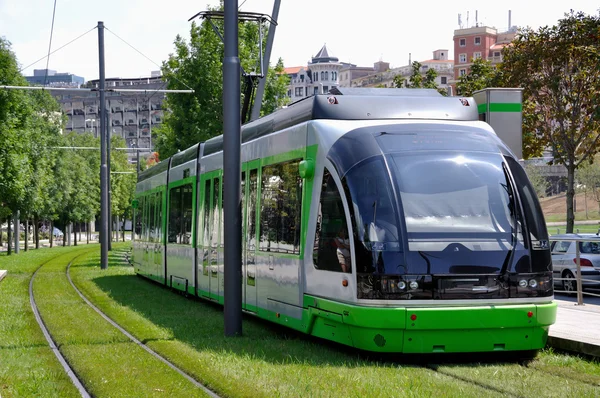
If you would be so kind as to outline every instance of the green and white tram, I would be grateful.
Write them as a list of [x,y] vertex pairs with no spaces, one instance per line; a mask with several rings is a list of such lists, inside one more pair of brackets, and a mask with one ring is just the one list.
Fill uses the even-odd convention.
[[[478,120],[477,106],[472,98],[443,97],[433,90],[369,89],[309,97],[242,127],[243,309],[259,317],[320,337],[370,351],[416,353],[508,351],[534,351],[545,346],[549,327],[555,321],[556,305],[553,301],[552,267],[546,227],[535,192],[514,155],[487,124]],[[163,284],[221,304],[224,296],[223,227],[223,156],[221,135],[181,152],[140,174],[137,187],[133,260],[136,273]]]

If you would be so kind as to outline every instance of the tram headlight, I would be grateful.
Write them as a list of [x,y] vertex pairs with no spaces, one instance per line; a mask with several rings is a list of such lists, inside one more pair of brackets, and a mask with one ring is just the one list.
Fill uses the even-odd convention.
[[538,284],[538,282],[534,279],[530,279],[529,282],[529,286],[532,288],[536,288]]
[[528,284],[527,280],[523,279],[519,281],[519,287],[524,288],[525,288],[529,285]]
[[409,286],[411,290],[415,290],[418,289],[419,286],[417,282],[415,281],[411,281],[409,284]]
[[398,287],[401,291],[402,290],[406,289],[406,283],[403,281],[399,281],[398,283]]

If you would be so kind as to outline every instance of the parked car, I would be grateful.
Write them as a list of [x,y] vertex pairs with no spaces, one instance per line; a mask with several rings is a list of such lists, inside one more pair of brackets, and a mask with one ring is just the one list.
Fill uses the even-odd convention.
[[576,256],[576,242],[565,240],[566,239],[586,239],[586,241],[577,242],[580,250],[580,259],[582,283],[582,287],[589,287],[600,288],[600,236],[597,234],[574,234],[568,234],[554,235],[550,237],[554,278],[563,278],[566,280],[558,281],[555,279],[555,285],[561,286],[562,290],[574,293],[577,289],[576,278],[577,273]]

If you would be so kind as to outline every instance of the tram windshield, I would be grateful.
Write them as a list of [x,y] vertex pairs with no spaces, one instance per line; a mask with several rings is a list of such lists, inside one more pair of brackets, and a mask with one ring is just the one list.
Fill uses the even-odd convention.
[[[500,141],[487,132],[471,129],[440,131],[438,126],[425,126],[416,131],[404,131],[404,126],[390,126],[387,130],[371,128],[358,129],[341,138],[329,155],[340,171],[345,193],[350,205],[359,298],[448,298],[483,297],[498,298],[534,294],[551,295],[551,286],[542,293],[507,290],[508,285],[515,286],[517,274],[549,273],[551,262],[547,248],[547,232],[535,194],[521,166],[507,153],[503,153]],[[417,287],[405,293],[412,280]]]
[[492,274],[505,270],[511,265],[505,265],[509,251],[516,250],[518,256],[526,255],[519,207],[501,156],[493,153],[449,151],[423,152],[390,154],[390,166],[398,188],[406,231],[406,238],[412,272],[432,274]]

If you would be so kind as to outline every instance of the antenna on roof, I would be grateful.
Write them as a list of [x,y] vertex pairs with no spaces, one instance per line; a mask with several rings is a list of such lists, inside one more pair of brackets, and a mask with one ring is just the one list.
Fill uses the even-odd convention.
[[476,25],[474,26],[478,27],[478,10],[476,10],[475,19],[476,17]]
[[463,28],[462,19],[462,15],[460,12],[458,15],[458,21],[459,29],[462,29]]
[[467,28],[471,27],[469,25],[469,11],[467,11],[467,23],[466,21]]

